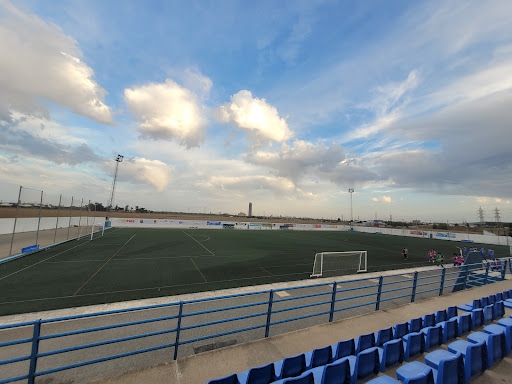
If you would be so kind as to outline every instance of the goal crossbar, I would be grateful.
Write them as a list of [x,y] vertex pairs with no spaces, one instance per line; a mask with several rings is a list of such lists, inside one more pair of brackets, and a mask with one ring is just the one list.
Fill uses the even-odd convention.
[[363,272],[367,272],[367,251],[344,251],[342,252],[322,252],[315,254],[315,258],[313,267],[313,271],[310,277],[322,277],[327,263],[335,270],[353,270],[358,273]]

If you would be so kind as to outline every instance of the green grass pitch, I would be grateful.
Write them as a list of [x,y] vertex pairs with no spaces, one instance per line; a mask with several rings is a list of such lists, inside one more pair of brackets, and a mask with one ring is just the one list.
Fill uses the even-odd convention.
[[[420,266],[428,266],[427,251],[432,248],[444,253],[448,266],[457,246],[470,245],[451,241],[350,232],[238,230],[114,228],[106,232],[105,236],[72,241],[0,265],[0,315],[113,302],[286,281],[308,279],[312,271],[314,256],[316,252],[367,250],[368,254],[368,272]],[[493,248],[497,257],[509,256],[509,247],[484,245],[484,249]],[[328,271],[324,276],[354,273],[357,265],[354,260],[354,269]],[[400,252],[405,245],[409,250],[409,261],[404,261]],[[479,248],[481,244],[470,244]]]

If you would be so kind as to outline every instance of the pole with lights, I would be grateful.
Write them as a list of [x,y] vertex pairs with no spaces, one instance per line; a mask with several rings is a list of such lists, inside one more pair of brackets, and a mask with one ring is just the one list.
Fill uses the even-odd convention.
[[348,192],[350,193],[351,199],[350,201],[351,223],[353,222],[353,209],[352,200],[352,196],[354,192],[354,189],[353,188],[349,188]]
[[116,163],[115,171],[113,179],[111,193],[110,198],[108,204],[109,213],[109,217],[112,210],[113,205],[114,201],[115,191],[117,179],[119,165],[122,161],[124,157],[123,155],[118,154],[115,159]]

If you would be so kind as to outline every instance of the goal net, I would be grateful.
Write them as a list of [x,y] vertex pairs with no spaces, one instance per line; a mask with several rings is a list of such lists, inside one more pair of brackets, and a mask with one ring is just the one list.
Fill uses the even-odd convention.
[[337,274],[345,274],[367,272],[367,251],[349,251],[345,252],[325,252],[317,253],[315,256],[313,271],[310,277],[321,277],[327,274],[328,275],[333,276]]

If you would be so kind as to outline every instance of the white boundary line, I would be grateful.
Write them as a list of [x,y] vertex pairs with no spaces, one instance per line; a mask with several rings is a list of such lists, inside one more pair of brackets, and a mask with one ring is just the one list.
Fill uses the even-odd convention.
[[195,238],[184,231],[181,231],[191,238],[205,249],[213,256],[215,256],[215,254],[197,240]]
[[133,235],[116,251],[93,275],[92,274],[89,278],[83,285],[78,288],[73,295],[74,297],[96,274],[100,272],[100,271],[112,258],[116,256],[119,251],[131,240],[138,234],[138,232]]

